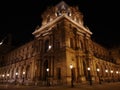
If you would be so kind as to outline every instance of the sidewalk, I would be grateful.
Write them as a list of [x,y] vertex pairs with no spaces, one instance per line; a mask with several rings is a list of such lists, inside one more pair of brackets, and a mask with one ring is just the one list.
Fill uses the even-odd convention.
[[[0,88],[71,88],[71,86],[64,86],[66,85],[60,86],[33,86],[19,85],[13,85],[3,84],[5,85],[0,84]],[[74,85],[73,89],[74,88],[94,88],[107,87],[115,85],[116,86],[120,86],[120,82],[111,82],[109,83],[105,82],[107,83],[97,84],[88,85],[90,84],[84,84]]]

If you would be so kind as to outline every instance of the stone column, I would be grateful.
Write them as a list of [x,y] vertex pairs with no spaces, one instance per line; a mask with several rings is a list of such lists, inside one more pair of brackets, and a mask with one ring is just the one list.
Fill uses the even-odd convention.
[[51,56],[51,76],[55,76],[54,75],[53,71],[54,73],[54,58],[55,57]]
[[32,60],[31,63],[31,73],[30,71],[31,75],[31,80],[35,79],[34,78],[35,70],[34,60]]
[[18,77],[20,80],[22,76],[21,75],[21,66],[19,66],[18,69]]
[[79,61],[81,70],[80,75],[83,76],[84,76],[84,72],[83,65],[83,58],[81,57],[79,57],[80,60]]
[[76,64],[77,74],[76,72],[77,76],[77,82],[79,82],[80,76],[80,67],[79,63],[80,65],[79,60],[79,56],[76,56]]
[[75,37],[76,41],[75,39],[76,43],[76,46],[75,46],[78,50],[80,48],[79,41],[79,36],[78,35]]
[[81,80],[82,82],[86,81],[84,74],[83,62],[84,58],[82,57],[83,56],[79,57],[80,68],[80,72]]

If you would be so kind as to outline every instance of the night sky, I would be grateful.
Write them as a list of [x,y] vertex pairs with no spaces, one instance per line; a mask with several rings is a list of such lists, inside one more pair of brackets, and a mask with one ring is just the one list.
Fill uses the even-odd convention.
[[[0,9],[1,13],[0,18],[0,40],[5,37],[8,33],[11,33],[12,35],[13,41],[13,45],[17,45],[16,46],[24,44],[26,42],[28,42],[34,38],[35,37],[31,34],[33,33],[37,25],[41,25],[41,15],[43,11],[45,11],[48,6],[53,6],[57,4],[63,0],[13,0],[15,1],[9,0],[5,0],[1,2],[0,3]],[[120,37],[119,33],[120,27],[119,29],[120,13],[119,15],[120,11],[119,8],[120,6],[117,0],[64,0],[68,5],[73,6],[78,6],[80,11],[83,13],[84,17],[84,22],[89,28],[92,33],[93,31],[92,40],[106,47],[110,47],[116,45],[120,45]]]

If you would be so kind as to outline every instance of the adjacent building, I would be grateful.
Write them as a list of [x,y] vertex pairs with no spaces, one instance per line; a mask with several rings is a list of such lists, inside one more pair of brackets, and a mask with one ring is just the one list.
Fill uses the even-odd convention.
[[28,85],[32,84],[37,85],[48,85],[46,84],[55,85],[69,85],[72,79],[72,81],[77,84],[84,83],[91,83],[89,84],[96,83],[110,81],[118,81],[120,78],[120,48],[112,49],[108,49],[102,46],[91,40],[91,37],[92,33],[89,29],[89,28],[84,26],[83,15],[79,10],[78,7],[73,7],[68,5],[63,1],[61,2],[55,6],[48,8],[42,15],[43,20],[41,26],[36,28],[36,29],[32,34],[36,37],[31,41],[19,47],[9,51],[9,52],[0,55],[0,62],[2,63],[0,66],[0,83],[4,83],[7,82],[15,84],[23,84]]

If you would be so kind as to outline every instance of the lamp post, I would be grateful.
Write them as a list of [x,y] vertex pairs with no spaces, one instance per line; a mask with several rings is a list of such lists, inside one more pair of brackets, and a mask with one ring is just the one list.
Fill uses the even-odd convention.
[[116,71],[117,77],[117,81],[119,81],[119,77],[118,73],[120,72]]
[[92,85],[92,81],[90,71],[90,67],[86,68],[88,69],[88,77],[90,85]]
[[50,86],[49,81],[49,68],[46,69],[47,73],[47,86]]
[[114,81],[113,78],[113,70],[111,70],[111,75],[112,81]]
[[[106,73],[106,77],[107,77],[108,71],[106,68],[105,73]],[[109,79],[109,77],[107,81],[109,83],[110,82]]]
[[23,72],[23,76],[22,79],[23,77],[22,86],[24,84],[25,72]]
[[4,83],[4,79],[5,75],[3,73],[2,77],[3,77],[2,83]]
[[15,86],[17,83],[18,72],[16,72],[15,75],[16,75],[15,78]]
[[97,68],[97,73],[99,80],[99,84],[101,84],[101,83],[100,72],[99,74],[100,70],[101,69]]
[[9,74],[7,74],[7,84],[9,79]]
[[71,87],[74,87],[73,80],[74,79],[73,74],[73,66],[74,65],[70,64],[71,74]]

